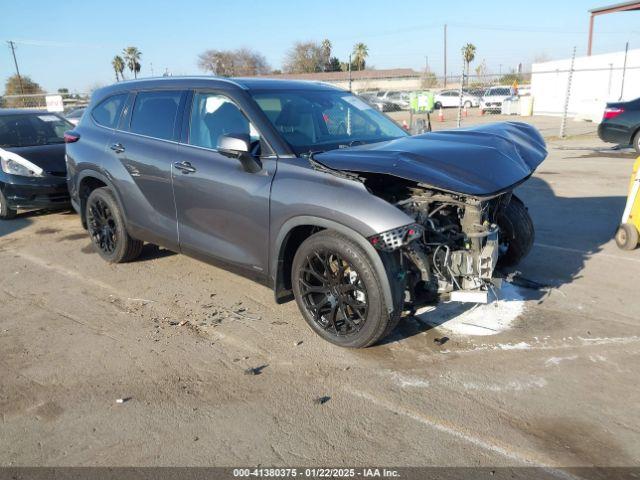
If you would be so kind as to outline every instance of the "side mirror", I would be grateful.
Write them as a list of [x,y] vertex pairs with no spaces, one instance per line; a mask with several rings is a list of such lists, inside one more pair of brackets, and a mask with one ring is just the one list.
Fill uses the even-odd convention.
[[219,137],[217,149],[219,153],[231,158],[237,158],[240,162],[245,170],[250,173],[255,173],[261,170],[261,166],[258,160],[253,157],[250,152],[250,137],[246,134],[226,134]]

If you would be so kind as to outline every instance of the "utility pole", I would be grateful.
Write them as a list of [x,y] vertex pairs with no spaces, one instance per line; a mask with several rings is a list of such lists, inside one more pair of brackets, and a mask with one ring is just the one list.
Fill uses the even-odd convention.
[[352,59],[351,54],[349,54],[348,76],[349,84],[349,92],[353,91],[352,90],[352,86],[351,67],[352,62],[351,57]]
[[447,26],[445,23],[444,28],[444,80],[443,84],[444,88],[446,88],[447,82]]
[[10,48],[11,48],[15,66],[18,79],[21,92],[22,95],[24,95],[24,90],[22,82],[15,53],[15,45],[13,41],[8,41],[7,43],[9,44]]
[[575,59],[576,53],[576,47],[574,46],[567,82],[567,87],[566,91],[564,107],[563,111],[563,115],[560,128],[560,138],[564,139],[566,136],[566,126],[571,90],[572,79],[574,70]]
[[621,101],[623,96],[625,80],[627,65],[627,59],[629,46],[629,42],[627,40],[626,45],[624,59],[622,75],[621,89],[620,94],[619,101]]

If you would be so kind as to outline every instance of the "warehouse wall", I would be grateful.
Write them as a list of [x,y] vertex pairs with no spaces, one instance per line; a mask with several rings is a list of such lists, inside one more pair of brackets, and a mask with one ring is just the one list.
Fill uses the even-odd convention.
[[[640,97],[640,49],[628,50],[626,71],[624,73],[624,89],[622,90],[624,51],[599,55],[576,57],[574,67],[568,112],[570,116],[599,122],[606,102],[619,100],[622,92],[622,100],[629,100]],[[564,108],[571,58],[561,60],[532,64],[531,92],[534,99],[534,114],[543,115],[561,115]]]

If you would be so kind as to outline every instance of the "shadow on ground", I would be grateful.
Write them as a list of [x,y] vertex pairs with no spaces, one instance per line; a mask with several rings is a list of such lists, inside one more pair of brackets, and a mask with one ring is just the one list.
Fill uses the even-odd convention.
[[[603,246],[611,240],[618,226],[619,218],[627,199],[623,196],[593,197],[557,197],[548,182],[538,177],[533,177],[517,189],[516,193],[528,207],[536,229],[536,242],[531,252],[516,268],[502,272],[503,277],[517,271],[517,279],[522,279],[516,295],[509,295],[504,299],[507,305],[509,301],[536,300],[540,303],[544,302],[548,290],[543,286],[558,287],[579,278],[588,258],[602,250]],[[475,304],[466,304],[453,308],[436,306],[440,311],[436,322],[427,322],[423,318],[413,317],[406,320],[388,337],[381,344],[392,343],[424,332],[450,321],[474,308]],[[521,287],[529,282],[529,288]]]

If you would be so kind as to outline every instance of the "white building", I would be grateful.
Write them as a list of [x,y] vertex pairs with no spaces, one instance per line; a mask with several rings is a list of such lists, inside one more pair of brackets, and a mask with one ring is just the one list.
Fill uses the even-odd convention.
[[[569,116],[599,122],[606,102],[631,100],[640,97],[640,49],[628,50],[625,69],[625,51],[581,57],[575,59],[568,110]],[[571,58],[561,60],[532,64],[531,92],[533,97],[533,112],[537,115],[562,115],[564,109]]]

